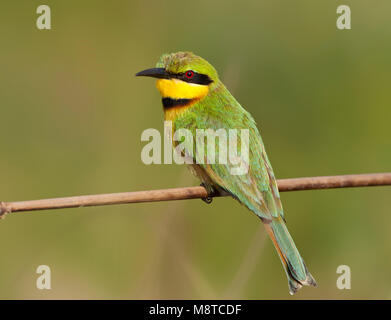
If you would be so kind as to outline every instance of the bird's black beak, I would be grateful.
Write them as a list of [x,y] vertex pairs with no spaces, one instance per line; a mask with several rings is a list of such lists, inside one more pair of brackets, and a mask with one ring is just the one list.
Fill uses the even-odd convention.
[[150,68],[152,69],[147,69],[139,72],[134,75],[137,76],[144,76],[158,78],[165,79],[169,79],[170,77],[170,76],[166,71],[164,68]]

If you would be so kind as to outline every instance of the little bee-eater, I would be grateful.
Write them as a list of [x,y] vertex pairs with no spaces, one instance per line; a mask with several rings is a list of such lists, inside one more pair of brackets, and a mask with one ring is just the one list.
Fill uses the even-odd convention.
[[[278,253],[285,270],[288,280],[289,290],[292,294],[305,285],[316,286],[315,280],[309,272],[287,228],[276,180],[260,134],[253,118],[237,101],[219,79],[217,72],[214,67],[202,58],[190,52],[180,52],[162,55],[155,68],[149,69],[139,72],[135,76],[145,76],[157,78],[157,87],[162,97],[165,120],[172,122],[173,130],[186,129],[190,131],[196,145],[196,130],[219,129],[249,129],[249,150],[248,169],[246,174],[234,175],[230,172],[230,163],[201,163],[195,161],[190,166],[210,194],[217,191],[225,191],[258,216],[262,221]],[[240,145],[240,138],[236,145]],[[174,145],[179,143],[174,141]]]

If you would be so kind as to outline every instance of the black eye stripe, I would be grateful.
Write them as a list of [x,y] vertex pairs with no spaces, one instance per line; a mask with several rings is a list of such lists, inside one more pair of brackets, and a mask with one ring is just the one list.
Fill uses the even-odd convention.
[[175,74],[170,74],[171,77],[174,78],[190,83],[200,84],[203,85],[208,85],[213,82],[208,75],[197,73],[195,71],[193,77],[189,79],[190,78],[186,77],[186,72],[183,73]]

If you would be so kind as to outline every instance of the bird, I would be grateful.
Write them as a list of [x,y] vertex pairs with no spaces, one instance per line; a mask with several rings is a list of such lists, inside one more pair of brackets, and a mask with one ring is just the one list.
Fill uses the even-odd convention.
[[[303,286],[317,286],[315,279],[308,270],[287,228],[283,209],[275,176],[254,118],[240,104],[221,81],[215,68],[206,60],[189,51],[183,51],[174,53],[162,54],[155,67],[139,72],[135,75],[156,78],[156,86],[162,97],[162,101],[165,121],[171,121],[173,132],[180,129],[189,130],[192,134],[192,143],[197,144],[197,130],[219,129],[230,130],[248,130],[248,141],[249,158],[242,161],[246,164],[245,174],[232,174],[232,164],[207,161],[194,161],[188,165],[192,172],[201,180],[201,184],[208,191],[208,197],[204,200],[209,203],[214,195],[218,193],[227,193],[258,216],[262,222],[275,247],[284,268],[288,281],[289,293],[294,294]],[[238,145],[244,144],[243,137],[238,137]],[[195,160],[194,152],[185,153]],[[173,141],[173,146],[178,146],[179,141]],[[216,149],[217,155],[220,149]]]

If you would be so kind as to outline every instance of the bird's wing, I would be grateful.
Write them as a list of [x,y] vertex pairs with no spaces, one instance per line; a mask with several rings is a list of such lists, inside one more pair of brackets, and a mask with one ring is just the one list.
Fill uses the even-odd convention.
[[[193,163],[196,163],[214,184],[226,190],[235,198],[263,219],[270,220],[274,217],[283,216],[283,211],[276,181],[259,132],[253,118],[236,100],[221,83],[218,87],[205,98],[190,108],[174,121],[174,129],[183,128],[190,130],[193,136],[191,150],[196,149]],[[230,163],[222,164],[217,161],[213,164],[204,159],[204,163],[199,163],[196,156],[198,143],[197,132],[200,128],[205,130],[232,129],[237,129],[237,150],[241,161],[248,169],[247,174],[237,175],[232,174],[232,169],[237,166]],[[242,141],[241,129],[248,129],[249,137],[248,141],[249,153],[248,160],[240,153]],[[219,145],[216,138],[215,148],[217,157]]]
[[[263,219],[270,220],[274,217],[283,216],[283,211],[277,186],[273,171],[265,151],[262,141],[258,132],[250,129],[249,159],[243,157],[239,154],[240,159],[236,159],[235,164],[232,164],[228,159],[227,164],[214,163],[216,164],[198,164],[206,173],[215,184],[227,191],[235,198]],[[241,161],[241,165],[247,167],[247,173],[239,175],[235,175],[232,170],[238,167],[238,160]],[[240,134],[238,137],[238,147],[239,151],[242,143]]]

